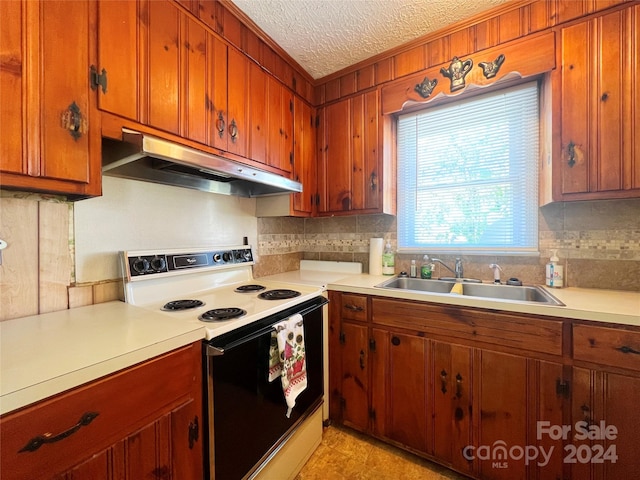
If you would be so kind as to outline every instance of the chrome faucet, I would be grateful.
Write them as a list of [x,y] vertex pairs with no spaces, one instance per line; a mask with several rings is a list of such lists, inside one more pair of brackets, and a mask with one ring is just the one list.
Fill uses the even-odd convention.
[[494,283],[497,284],[501,284],[500,273],[503,269],[497,264],[490,264],[489,267],[493,270],[494,278]]
[[455,261],[455,265],[454,269],[451,268],[447,265],[441,260],[437,258],[431,258],[431,261],[440,264],[454,274],[455,278],[463,278],[463,269],[462,262],[460,258],[456,258]]

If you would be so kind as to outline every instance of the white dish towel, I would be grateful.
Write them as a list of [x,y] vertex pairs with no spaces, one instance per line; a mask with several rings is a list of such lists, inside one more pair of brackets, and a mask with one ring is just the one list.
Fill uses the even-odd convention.
[[[269,373],[269,381],[273,381],[280,375],[284,395],[288,409],[285,415],[289,418],[298,396],[307,386],[306,356],[304,338],[303,320],[302,315],[296,314],[274,326],[277,343],[278,354],[275,358],[273,340],[270,350]],[[280,361],[277,365],[276,358]]]

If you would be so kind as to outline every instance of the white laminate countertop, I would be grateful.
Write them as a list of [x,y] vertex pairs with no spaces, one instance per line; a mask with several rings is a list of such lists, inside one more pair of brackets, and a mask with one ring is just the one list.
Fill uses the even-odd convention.
[[204,338],[204,328],[118,301],[99,304],[0,322],[0,415],[133,365]]
[[640,326],[640,293],[623,291],[578,288],[546,289],[553,295],[566,306],[554,306],[542,304],[513,302],[450,294],[405,291],[374,287],[392,277],[362,274],[348,276],[327,284],[329,290],[423,301],[444,304],[464,306],[566,318],[636,326]]

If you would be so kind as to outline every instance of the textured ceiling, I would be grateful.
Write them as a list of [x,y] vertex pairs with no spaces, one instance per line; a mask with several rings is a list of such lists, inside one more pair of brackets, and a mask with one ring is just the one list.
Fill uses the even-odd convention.
[[389,49],[503,3],[508,0],[232,0],[236,5],[293,58],[316,80]]

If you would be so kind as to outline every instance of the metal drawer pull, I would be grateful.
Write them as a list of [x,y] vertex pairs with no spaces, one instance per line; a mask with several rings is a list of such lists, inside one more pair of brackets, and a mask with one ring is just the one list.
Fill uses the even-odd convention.
[[349,310],[356,311],[356,312],[363,311],[363,307],[350,304],[345,304],[344,307]]
[[33,452],[39,449],[43,444],[54,443],[64,439],[70,436],[79,430],[81,427],[89,425],[100,413],[94,412],[88,412],[83,415],[76,424],[67,430],[53,436],[51,433],[46,433],[35,437],[28,441],[28,443],[18,452]]
[[627,353],[635,354],[640,355],[640,351],[638,351],[630,347],[626,346],[622,346],[622,347],[615,348],[619,351],[626,354]]

